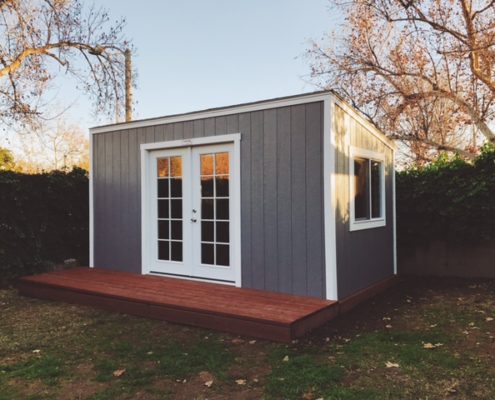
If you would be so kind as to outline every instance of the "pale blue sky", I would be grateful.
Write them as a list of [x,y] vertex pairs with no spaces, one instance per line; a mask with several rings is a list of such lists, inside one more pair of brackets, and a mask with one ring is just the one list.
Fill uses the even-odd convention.
[[[127,36],[132,39],[136,48],[136,54],[133,63],[138,72],[137,89],[134,94],[135,104],[135,119],[164,115],[301,93],[316,90],[309,82],[309,66],[303,55],[309,44],[310,39],[318,39],[338,25],[339,17],[329,10],[329,0],[167,0],[157,1],[103,0],[98,3],[109,10],[110,15],[114,18],[121,16],[127,18]],[[85,98],[65,84],[58,98],[65,104],[76,103],[69,111],[66,117],[80,123],[83,128],[103,123],[115,122],[108,118],[95,121],[89,104]]]

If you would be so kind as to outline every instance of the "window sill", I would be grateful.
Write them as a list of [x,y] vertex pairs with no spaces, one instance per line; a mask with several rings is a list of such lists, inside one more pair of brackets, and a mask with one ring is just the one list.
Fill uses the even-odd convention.
[[350,221],[349,230],[351,231],[355,231],[369,229],[377,228],[386,226],[386,222],[385,218],[379,218],[381,219],[376,219],[361,221]]

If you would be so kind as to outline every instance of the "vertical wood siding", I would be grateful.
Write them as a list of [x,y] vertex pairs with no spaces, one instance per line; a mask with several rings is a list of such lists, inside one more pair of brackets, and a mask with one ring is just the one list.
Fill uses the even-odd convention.
[[[361,124],[336,104],[335,111],[336,154],[335,160],[337,197],[336,223],[338,294],[340,299],[383,279],[393,274],[393,192],[392,185],[393,163],[393,154],[391,149],[373,135]],[[386,226],[382,227],[349,232],[350,209],[349,188],[350,183],[349,170],[349,145],[385,154]]]
[[323,123],[323,102],[315,102],[301,105],[155,126],[93,135],[94,157],[94,192],[95,266],[141,273],[140,160],[139,144],[146,143],[241,132],[241,210],[242,286],[247,287],[321,297],[325,296],[323,233],[323,179],[322,175],[323,153],[322,131]]

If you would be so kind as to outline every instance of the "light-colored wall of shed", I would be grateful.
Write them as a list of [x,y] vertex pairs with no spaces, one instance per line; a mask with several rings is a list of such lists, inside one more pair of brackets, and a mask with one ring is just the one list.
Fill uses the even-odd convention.
[[311,103],[195,120],[97,134],[93,135],[94,233],[94,265],[98,267],[141,273],[140,144],[197,137],[241,132],[241,196],[242,286],[319,297],[325,297],[323,225],[323,134],[323,102]]
[[[340,300],[359,290],[367,287],[389,276],[394,274],[393,221],[393,150],[375,136],[361,123],[348,112],[336,104],[334,110],[334,126],[336,145],[335,167],[336,171],[336,234],[338,293]],[[350,208],[349,146],[370,150],[385,154],[386,222],[386,226],[382,227],[355,231],[349,231]]]

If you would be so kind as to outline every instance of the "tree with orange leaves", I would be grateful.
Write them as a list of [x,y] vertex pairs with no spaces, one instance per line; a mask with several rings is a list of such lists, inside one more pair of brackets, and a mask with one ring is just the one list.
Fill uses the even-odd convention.
[[443,0],[360,0],[347,1],[332,0],[333,4],[345,14],[344,35],[329,47],[315,42],[308,51],[312,64],[312,75],[320,85],[333,88],[367,116],[388,135],[405,143],[418,158],[430,158],[433,153],[443,150],[455,152],[470,158],[476,150],[476,143],[466,139],[466,130],[473,128],[489,142],[495,143],[495,134],[490,125],[494,118],[495,106],[495,1]]

